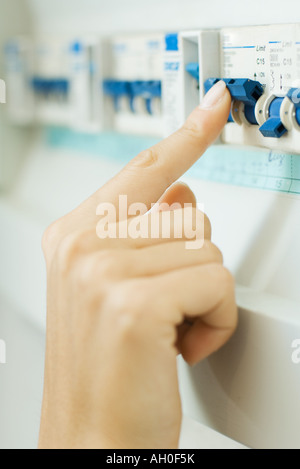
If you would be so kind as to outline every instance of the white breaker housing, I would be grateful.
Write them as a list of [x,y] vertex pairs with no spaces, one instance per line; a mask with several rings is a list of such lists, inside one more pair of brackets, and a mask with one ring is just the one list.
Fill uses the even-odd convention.
[[18,124],[38,123],[68,126],[77,130],[89,132],[99,131],[104,126],[102,82],[103,77],[106,72],[105,68],[103,48],[106,46],[96,37],[86,37],[77,39],[71,38],[38,37],[34,40],[26,38],[19,38],[11,40],[6,46],[6,70],[9,100],[8,110],[11,119]]
[[[256,125],[250,123],[245,116],[243,102],[233,101],[232,114],[233,122],[228,122],[222,135],[222,142],[227,143],[260,146],[282,151],[298,153],[300,148],[300,24],[290,24],[221,29],[217,31],[179,32],[177,49],[166,46],[164,58],[164,100],[165,134],[168,135],[182,125],[194,107],[198,106],[206,90],[205,83],[209,78],[246,79],[259,82],[263,88],[263,93],[255,107]],[[273,117],[271,107],[275,103],[275,117],[282,126],[282,135],[276,135],[266,122]],[[296,90],[292,101],[289,91]],[[198,71],[188,67],[198,64]],[[263,125],[264,134],[260,130]]]
[[163,119],[161,101],[161,93],[163,73],[163,34],[158,33],[139,35],[123,35],[112,38],[110,42],[110,72],[104,81],[105,108],[108,115],[112,117],[112,126],[115,131],[124,133],[159,136],[163,136]]

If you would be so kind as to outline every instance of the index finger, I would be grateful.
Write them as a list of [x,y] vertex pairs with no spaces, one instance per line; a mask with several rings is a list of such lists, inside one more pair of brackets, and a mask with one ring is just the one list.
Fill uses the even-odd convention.
[[145,204],[148,208],[159,199],[166,189],[192,166],[196,161],[217,138],[227,121],[230,110],[231,98],[224,82],[220,80],[208,93],[199,107],[194,110],[184,125],[172,135],[151,148],[141,153],[128,164],[121,172],[94,195],[98,203],[104,201],[118,206],[118,196],[122,194],[128,196],[128,204],[139,202]]

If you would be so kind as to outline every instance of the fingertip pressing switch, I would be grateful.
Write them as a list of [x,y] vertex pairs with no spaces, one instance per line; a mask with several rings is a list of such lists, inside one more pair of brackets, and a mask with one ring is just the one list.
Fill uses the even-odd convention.
[[[223,79],[230,93],[233,103],[232,111],[228,122],[235,122],[239,124],[243,123],[250,125],[258,125],[255,115],[255,107],[257,102],[264,93],[264,88],[259,82],[245,78],[233,78],[229,79]],[[206,94],[221,78],[209,78],[204,84]]]

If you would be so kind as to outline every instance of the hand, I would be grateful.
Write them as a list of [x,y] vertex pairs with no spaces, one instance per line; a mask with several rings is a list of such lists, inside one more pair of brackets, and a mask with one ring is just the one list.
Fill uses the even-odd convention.
[[[183,127],[173,135],[134,159],[123,171],[74,211],[52,225],[44,234],[43,245],[47,265],[48,287],[47,346],[43,405],[39,448],[177,448],[182,418],[176,363],[178,351],[191,366],[219,349],[231,336],[237,324],[237,311],[234,294],[234,281],[223,265],[221,252],[210,242],[210,223],[205,217],[205,229],[201,234],[205,239],[203,249],[186,250],[185,239],[176,239],[176,211],[170,212],[171,239],[99,239],[96,234],[96,227],[99,220],[95,213],[100,202],[110,202],[117,207],[119,193],[128,195],[128,203],[143,202],[150,208],[151,203],[159,200],[159,205],[177,203],[182,207],[186,203],[196,204],[195,197],[187,186],[178,183],[167,190],[200,156],[217,137],[227,121],[230,107],[230,97],[222,81],[209,94],[205,103],[193,112]],[[157,211],[151,222],[159,226],[166,221],[166,211]],[[204,216],[195,207],[188,215],[194,220]]]

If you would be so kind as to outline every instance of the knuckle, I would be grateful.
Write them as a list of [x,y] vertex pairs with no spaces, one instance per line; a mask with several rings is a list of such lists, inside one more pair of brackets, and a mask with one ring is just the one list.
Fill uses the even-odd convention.
[[238,323],[238,309],[236,304],[235,295],[235,281],[233,276],[228,269],[222,266],[218,265],[215,269],[219,293],[220,301],[225,303],[228,307],[226,310],[226,315],[223,321],[224,321],[223,328],[228,330],[228,339],[233,334],[237,327]]
[[72,270],[72,274],[73,274],[76,287],[78,291],[87,292],[92,293],[92,286],[95,282],[95,264],[90,257],[83,257],[77,262]]
[[149,301],[149,290],[145,287],[144,282],[135,280],[133,281],[124,282],[112,288],[108,296],[109,307],[110,311],[113,311],[118,327],[124,328],[124,331],[135,330],[143,324],[145,317],[150,315],[144,313],[151,303]]
[[154,147],[143,151],[132,161],[132,165],[135,166],[142,168],[149,168],[158,164],[159,160],[159,156],[157,151]]
[[235,281],[233,276],[230,271],[226,268],[222,266],[218,266],[219,283],[221,283],[224,287],[225,292],[229,292],[234,291],[235,285]]
[[204,243],[204,247],[208,250],[212,260],[217,263],[219,264],[223,264],[224,258],[223,260],[223,255],[219,248],[213,243],[210,241],[206,240]]
[[211,263],[208,267],[211,277],[218,291],[218,295],[221,301],[227,297],[227,296],[232,295],[235,289],[235,281],[233,276],[227,268],[222,265],[218,263]]
[[112,278],[116,276],[122,269],[121,262],[121,258],[118,252],[111,250],[104,250],[98,254],[97,259],[98,268],[100,269],[100,275],[105,278]]
[[54,246],[58,244],[59,240],[62,235],[61,230],[61,225],[59,221],[55,221],[57,222],[52,223],[45,231],[42,238],[42,249],[45,255],[47,255],[50,250],[52,250]]
[[209,218],[205,213],[204,215],[204,233],[205,239],[211,239],[212,235],[212,226]]
[[192,141],[195,145],[202,149],[207,147],[209,145],[209,141],[207,137],[207,133],[205,127],[205,122],[189,118],[181,128],[179,131],[184,138],[187,138]]
[[199,137],[201,137],[200,129],[198,123],[193,120],[189,119],[188,119],[182,127],[181,126],[180,133],[182,133],[184,137],[188,137],[189,139],[198,140],[199,140]]
[[65,269],[69,267],[71,262],[76,256],[80,250],[82,243],[84,237],[86,233],[82,231],[78,231],[73,233],[65,235],[59,242],[57,246],[56,253],[56,258],[57,262],[61,269]]
[[143,315],[146,307],[149,308],[149,289],[147,289],[144,282],[136,280],[129,283],[126,288],[125,294],[126,304],[128,305],[127,309],[130,309],[132,316],[136,319]]

